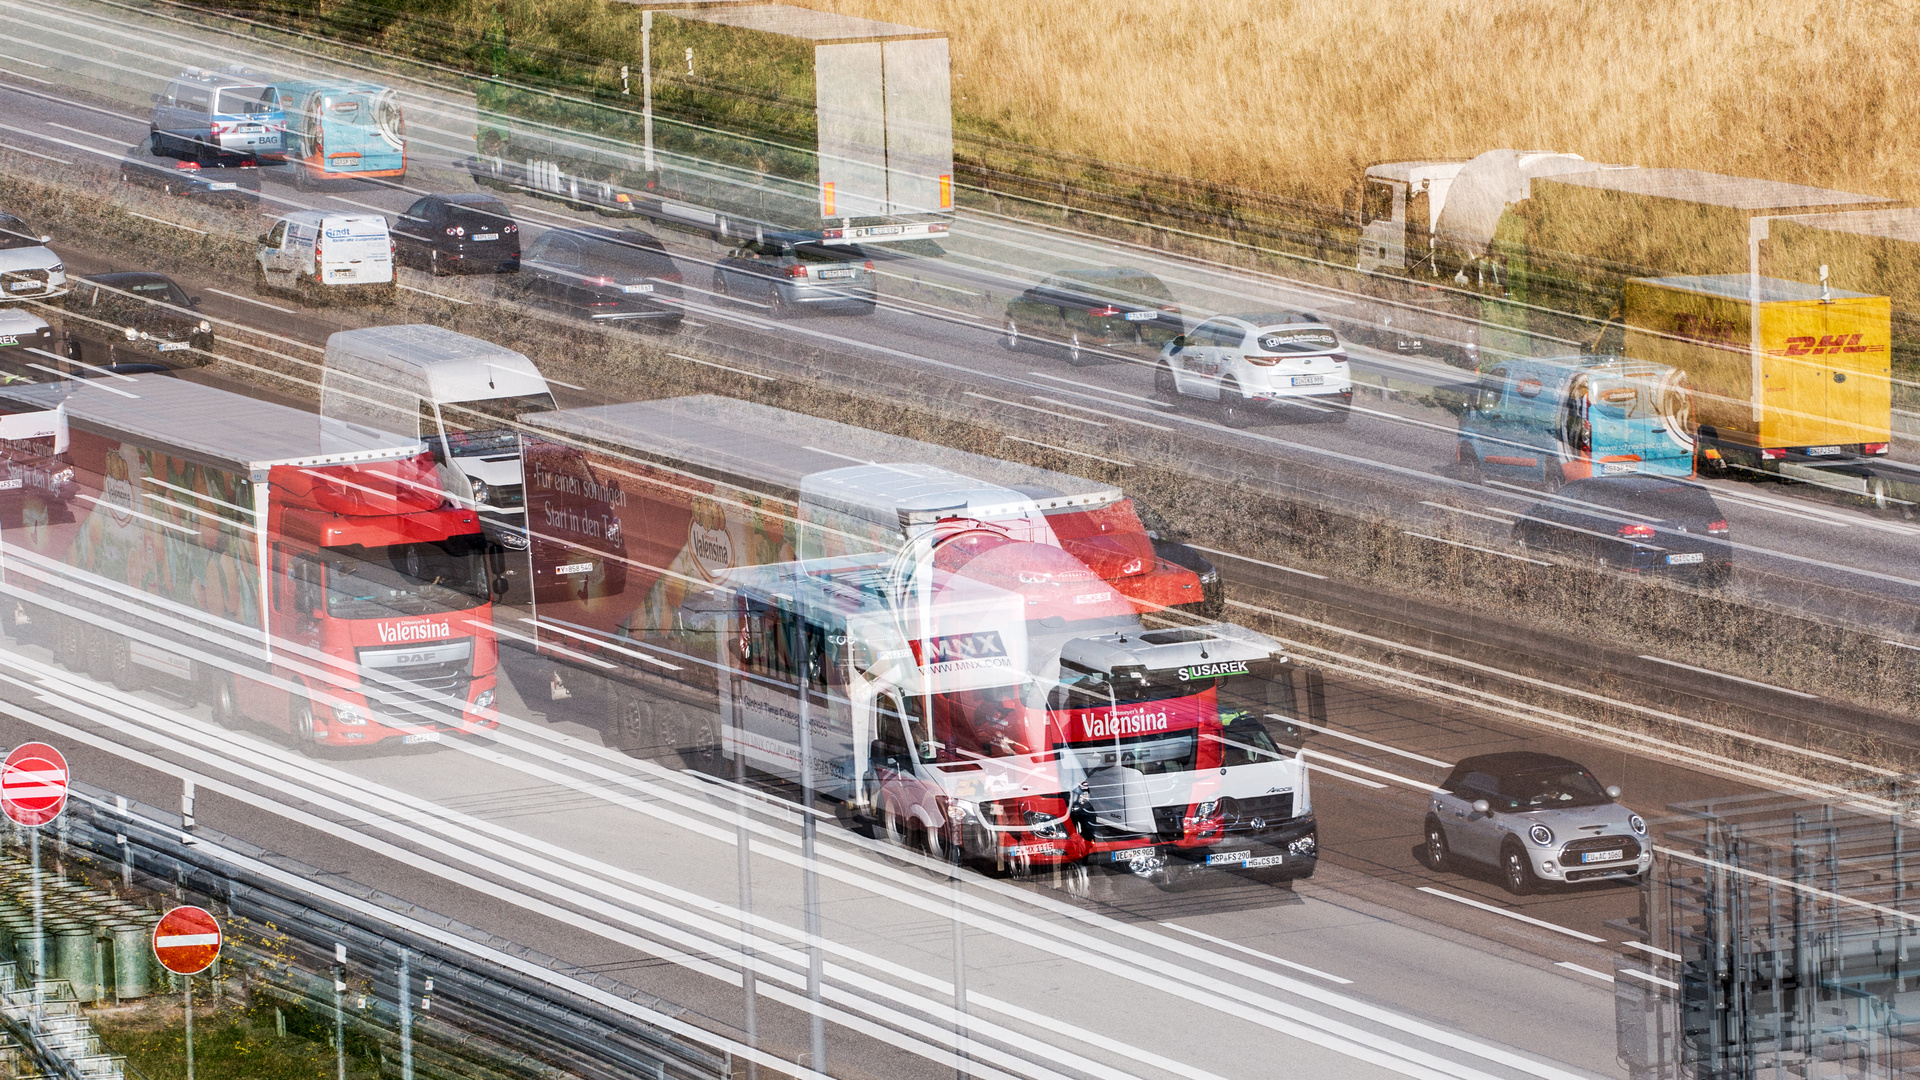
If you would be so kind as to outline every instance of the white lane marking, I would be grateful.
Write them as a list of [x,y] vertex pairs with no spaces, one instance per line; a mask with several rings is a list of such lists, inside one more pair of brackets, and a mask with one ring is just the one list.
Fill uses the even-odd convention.
[[1572,962],[1560,961],[1556,965],[1612,984],[1617,980],[1612,976]]
[[1818,695],[1790,689],[1754,680],[1727,674],[1711,669],[1683,663],[1650,655],[1642,654],[1638,658],[1657,663],[1748,685],[1810,700],[1818,700]]
[[1101,393],[1129,399],[1162,409],[1169,407],[1153,398],[1128,393],[1108,387],[1104,387],[1073,380],[1043,372],[1029,371],[1028,375]]
[[1515,519],[1511,516],[1502,517],[1430,501],[1421,501],[1421,505],[1444,511],[1450,513],[1459,514],[1503,524],[1511,525]]
[[[98,380],[88,379],[36,363],[29,362],[26,366],[90,387],[136,400],[140,395],[120,390],[104,384]],[[44,352],[35,348],[34,352]],[[83,494],[82,498],[89,498]]]
[[1160,925],[1254,957],[1342,985],[1351,985],[1353,981],[1323,971],[1276,956],[1172,922],[1161,922]]
[[1196,544],[1188,544],[1195,550],[1210,554],[1236,559],[1236,560],[1318,580],[1328,580],[1325,575],[1260,560],[1233,553],[1206,547]]
[[384,216],[395,212],[384,208],[335,195],[328,195],[329,199],[375,212]]
[[1594,944],[1604,943],[1606,939],[1595,936],[1491,904],[1422,885],[1418,891],[1442,898],[1556,932]]
[[1309,763],[1305,766],[1316,773],[1336,778],[1377,790],[1384,790],[1386,785],[1372,780],[1354,776],[1322,766]]
[[1080,405],[1042,396],[1037,394],[1028,395],[1037,401],[1056,406],[1090,412],[1103,416],[1108,420],[1132,424],[1164,432],[1171,432],[1176,429],[1128,417],[1116,415],[1090,406]]
[[971,391],[965,391],[964,396],[970,397],[1056,417],[1096,427],[1108,427],[1107,423],[1042,408]]
[[1657,976],[1651,973],[1632,968],[1623,967],[1619,969],[1621,974],[1634,977],[1643,980],[1674,990],[1680,989],[1679,983]]
[[47,120],[46,125],[100,140],[119,143],[123,140],[117,138],[100,134],[95,132]]
[[74,164],[73,162],[9,144],[0,143],[0,148],[70,166]]
[[15,71],[6,71],[5,75],[12,77],[25,79],[46,85],[56,85],[50,80]]
[[1403,529],[1402,534],[1466,549],[1545,567],[1553,565],[1548,562],[1480,546]]
[[1293,722],[1307,728],[1373,748],[1445,769],[1451,769],[1453,764],[1428,757],[1331,728],[1295,719]]
[[1628,940],[1620,942],[1623,946],[1639,950],[1662,957],[1669,960],[1678,961],[1682,959],[1680,955],[1640,942]]
[[1044,448],[1076,456],[1084,457],[1126,468],[1134,467],[1132,463],[1105,457],[1087,452],[1075,450],[1039,441],[1011,435],[1004,435],[1004,439]]
[[668,353],[669,356],[699,365],[707,366],[766,381],[779,381],[776,377],[744,370],[715,362],[675,353]]
[[433,297],[464,306],[472,306],[472,302],[456,298],[429,290],[419,288],[401,283],[396,283],[401,289]]
[[[930,287],[977,297],[984,294],[978,292],[934,281],[921,280],[883,270],[875,269],[875,274]],[[976,315],[968,315],[969,318],[980,318]],[[956,314],[966,314],[958,312],[952,312]]]
[[1890,639],[1883,639],[1883,643],[1910,650],[1920,651],[1920,646],[1910,644]]
[[146,220],[170,226],[201,235],[208,235],[207,231],[164,219],[143,214],[122,208],[124,213]]
[[0,60],[4,60],[11,63],[23,63],[37,68],[46,69],[49,65],[38,63],[21,58],[0,54]]
[[1415,780],[1394,773],[1369,766],[1320,751],[1308,749],[1301,752],[1334,762],[1341,767],[1384,778],[1414,788],[1423,792],[1431,792],[1435,787],[1435,783]]
[[284,307],[256,299],[243,296],[215,288],[208,288],[206,291],[240,301],[288,314],[299,314],[297,310]]

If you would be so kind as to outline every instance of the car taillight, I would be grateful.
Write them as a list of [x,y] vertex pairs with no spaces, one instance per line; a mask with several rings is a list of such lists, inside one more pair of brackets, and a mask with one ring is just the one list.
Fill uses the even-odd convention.
[[1116,316],[1122,313],[1119,308],[1109,305],[1102,307],[1088,309],[1088,314],[1093,317],[1104,318]]
[[1622,538],[1634,540],[1650,540],[1655,537],[1656,531],[1652,526],[1644,524],[1627,524],[1620,527],[1617,533]]
[[1708,523],[1706,532],[1710,535],[1715,536],[1726,536],[1729,532],[1729,527],[1728,522],[1724,519],[1718,519]]
[[683,274],[677,270],[663,272],[656,275],[657,279],[666,282],[680,283],[683,279]]
[[187,160],[176,162],[176,168],[184,170],[199,171],[200,166],[196,161]]
[[1783,448],[1760,448],[1760,454],[1763,459],[1772,460],[1778,460],[1784,458],[1787,451]]
[[396,254],[397,249],[396,247],[396,243],[390,236],[389,243],[389,251],[390,257]]
[[1181,310],[1178,306],[1172,305],[1163,305],[1160,311],[1163,313],[1179,315]]
[[509,223],[503,226],[501,231],[506,234],[512,234],[517,233],[517,224]]
[[464,237],[465,231],[464,226],[456,226],[452,227],[447,227],[444,231],[447,236]]
[[585,277],[582,283],[604,286],[610,286],[616,284],[613,278],[606,276]]
[[789,267],[786,274],[791,278],[804,278],[808,276],[808,272],[807,267],[803,264],[796,264]]
[[875,271],[875,265],[872,259],[864,262],[864,269],[869,272]]
[[587,306],[594,309],[605,308],[611,308],[619,306],[619,301],[604,300],[600,301],[589,301]]
[[1267,356],[1247,355],[1242,358],[1248,363],[1255,366],[1267,367],[1276,366],[1280,361],[1281,357],[1275,356]]
[[1869,455],[1883,455],[1888,453],[1890,444],[1886,443],[1869,443],[1862,446],[1862,453]]

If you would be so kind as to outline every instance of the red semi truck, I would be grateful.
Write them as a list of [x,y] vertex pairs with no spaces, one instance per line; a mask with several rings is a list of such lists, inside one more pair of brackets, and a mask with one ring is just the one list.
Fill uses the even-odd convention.
[[151,686],[203,699],[223,723],[246,719],[287,730],[299,748],[437,741],[445,731],[492,725],[497,655],[481,527],[473,511],[452,507],[439,487],[432,457],[417,439],[322,420],[312,414],[172,378],[145,376],[0,388],[0,409],[14,416],[57,413],[60,424],[15,426],[27,437],[8,441],[9,469],[51,477],[0,509],[0,584],[9,599],[7,624],[47,645],[65,665],[128,689]]

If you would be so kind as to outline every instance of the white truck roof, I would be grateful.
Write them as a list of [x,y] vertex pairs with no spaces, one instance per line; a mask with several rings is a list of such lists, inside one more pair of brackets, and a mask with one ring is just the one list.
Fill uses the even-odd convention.
[[597,443],[644,458],[684,464],[721,480],[793,497],[807,477],[855,466],[911,467],[939,470],[985,487],[1004,488],[1030,498],[1041,510],[1104,506],[1124,498],[1124,491],[1105,483],[869,430],[755,403],[710,395],[562,410],[525,416],[522,422],[537,431]]
[[337,421],[323,421],[319,415],[166,376],[144,376],[0,387],[0,403],[23,409],[50,410],[64,405],[69,428],[112,436],[183,458],[246,474],[255,482],[265,481],[267,470],[276,465],[316,466],[404,459],[426,452],[424,445],[416,439]]
[[327,340],[324,363],[329,372],[368,380],[376,386],[390,388],[443,403],[470,402],[548,393],[550,388],[533,363],[522,354],[499,345],[433,325],[413,324],[361,328],[334,333]]
[[913,463],[850,466],[809,475],[800,482],[800,500],[804,503],[840,512],[891,529],[909,528],[951,516],[991,520],[1028,517],[1039,512],[1036,501],[1016,490],[991,484],[937,466]]

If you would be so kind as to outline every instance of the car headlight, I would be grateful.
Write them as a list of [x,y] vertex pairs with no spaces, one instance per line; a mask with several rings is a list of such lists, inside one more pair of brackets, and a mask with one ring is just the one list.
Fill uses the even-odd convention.
[[364,726],[368,722],[366,717],[359,708],[351,705],[342,705],[332,708],[333,716],[336,723],[349,726]]
[[212,328],[209,320],[202,319],[198,324],[197,329],[203,333],[210,332]]
[[474,699],[473,708],[478,709],[484,709],[489,708],[493,705],[495,698],[495,692],[492,688],[483,691]]
[[50,275],[64,275],[65,268],[63,263],[56,263],[48,271]]
[[1647,828],[1645,820],[1639,814],[1632,814],[1629,819],[1629,826],[1636,834],[1644,836],[1647,832]]
[[132,327],[127,327],[124,331],[125,338],[130,342],[134,342],[138,340],[140,335],[138,331]]
[[1208,585],[1217,583],[1220,579],[1219,571],[1216,569],[1211,569],[1200,575],[1199,579],[1203,584]]
[[491,493],[486,483],[474,479],[471,484],[475,505],[488,505]]
[[1527,832],[1533,842],[1542,846],[1550,845],[1553,840],[1552,830],[1547,826],[1541,823],[1534,823]]

